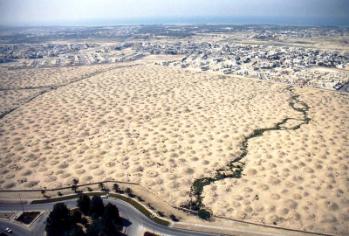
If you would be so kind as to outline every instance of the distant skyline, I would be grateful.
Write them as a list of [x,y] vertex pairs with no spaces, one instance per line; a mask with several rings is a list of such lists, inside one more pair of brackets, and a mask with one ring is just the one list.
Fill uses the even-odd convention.
[[278,24],[301,25],[342,25],[349,26],[349,0],[292,0],[290,1],[282,0],[199,0],[97,0],[0,0],[0,25],[20,26],[65,25],[106,25],[129,24],[242,24]]

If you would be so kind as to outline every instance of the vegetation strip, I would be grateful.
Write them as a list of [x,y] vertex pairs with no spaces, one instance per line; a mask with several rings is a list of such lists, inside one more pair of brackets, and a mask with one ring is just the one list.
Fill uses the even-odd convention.
[[[209,185],[214,182],[228,178],[240,178],[245,165],[241,160],[248,154],[248,144],[251,139],[262,136],[266,132],[270,131],[283,130],[296,130],[300,128],[303,124],[308,124],[311,120],[308,115],[309,106],[304,102],[300,100],[300,96],[294,93],[294,88],[290,86],[285,89],[290,92],[291,96],[288,102],[290,107],[294,110],[302,114],[302,119],[290,118],[288,117],[275,124],[273,127],[261,128],[256,129],[252,131],[249,135],[245,137],[240,146],[240,155],[234,159],[229,162],[226,167],[216,170],[214,176],[205,177],[195,180],[192,185],[190,192],[190,198],[189,202],[181,206],[187,209],[197,211],[200,217],[206,219],[210,218],[210,210],[206,208],[203,203],[203,196],[202,196],[204,187]],[[299,121],[297,122],[299,123],[289,128],[285,126],[289,120],[291,120]]]

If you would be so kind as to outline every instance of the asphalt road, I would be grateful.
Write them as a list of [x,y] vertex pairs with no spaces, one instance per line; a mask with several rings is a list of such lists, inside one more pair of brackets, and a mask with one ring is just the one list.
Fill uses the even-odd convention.
[[12,222],[5,221],[1,219],[0,222],[0,232],[2,232],[6,233],[4,229],[7,227],[11,228],[13,231],[12,235],[11,233],[10,235],[18,236],[27,235],[31,235],[29,231],[24,227],[22,227],[16,224],[10,223]]
[[[154,231],[163,235],[194,236],[203,236],[214,235],[212,234],[200,233],[183,230],[176,229],[169,227],[157,224],[152,221],[131,205],[127,203],[120,200],[114,199],[104,199],[105,204],[109,202],[114,204],[118,207],[121,217],[128,220],[131,224],[125,228],[124,233],[132,236],[137,235],[138,230],[142,227],[144,227],[152,231]],[[26,205],[18,204],[0,204],[0,211],[6,212],[7,211],[22,211],[23,209],[26,211],[32,211],[36,210],[41,211],[46,211],[34,224],[29,228],[16,223],[15,224],[2,219],[0,219],[0,231],[9,226],[13,231],[13,235],[22,235],[20,236],[33,235],[38,236],[44,234],[45,224],[46,219],[48,215],[48,213],[52,208],[55,203],[33,204],[24,204]],[[68,207],[76,207],[76,199],[71,200],[63,201]]]
[[349,83],[348,83],[344,85],[338,90],[340,91],[349,93]]

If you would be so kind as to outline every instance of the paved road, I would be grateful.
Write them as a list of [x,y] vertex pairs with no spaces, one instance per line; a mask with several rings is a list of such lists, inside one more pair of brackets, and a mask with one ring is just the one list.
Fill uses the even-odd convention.
[[[149,229],[165,235],[187,236],[191,235],[196,236],[207,236],[213,234],[200,233],[192,232],[184,230],[174,229],[173,228],[157,224],[152,221],[131,205],[123,201],[115,199],[104,199],[105,204],[109,202],[115,204],[118,208],[121,216],[126,219],[131,223],[127,228],[126,226],[125,233],[128,235],[137,235],[138,230],[142,227]],[[19,235],[23,236],[28,235],[34,235],[36,236],[43,235],[45,226],[45,222],[48,215],[48,211],[52,209],[55,203],[35,204],[33,205],[29,204],[25,205],[17,204],[0,204],[0,211],[23,211],[23,207],[25,211],[31,211],[35,210],[46,211],[30,228],[17,224],[11,223],[0,219],[0,229],[2,230],[7,227],[13,228],[13,235]],[[76,207],[76,199],[68,200],[63,202],[69,207]]]
[[2,232],[7,233],[3,230],[7,227],[11,228],[13,231],[14,232],[10,235],[19,236],[26,235],[30,235],[29,231],[24,227],[22,227],[16,224],[9,222],[5,221],[1,219],[0,222],[0,232]]
[[349,83],[348,83],[344,85],[338,90],[340,91],[349,93]]

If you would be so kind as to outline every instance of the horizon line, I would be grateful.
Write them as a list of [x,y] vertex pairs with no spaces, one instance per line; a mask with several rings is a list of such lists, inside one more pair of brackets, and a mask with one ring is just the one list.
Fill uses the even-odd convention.
[[338,17],[334,18],[322,17],[278,17],[256,16],[202,16],[180,17],[149,17],[127,18],[101,18],[89,19],[67,20],[55,20],[44,22],[36,22],[26,23],[24,22],[0,24],[0,27],[99,27],[124,26],[147,25],[223,25],[264,25],[287,26],[319,27],[349,27],[349,17]]

